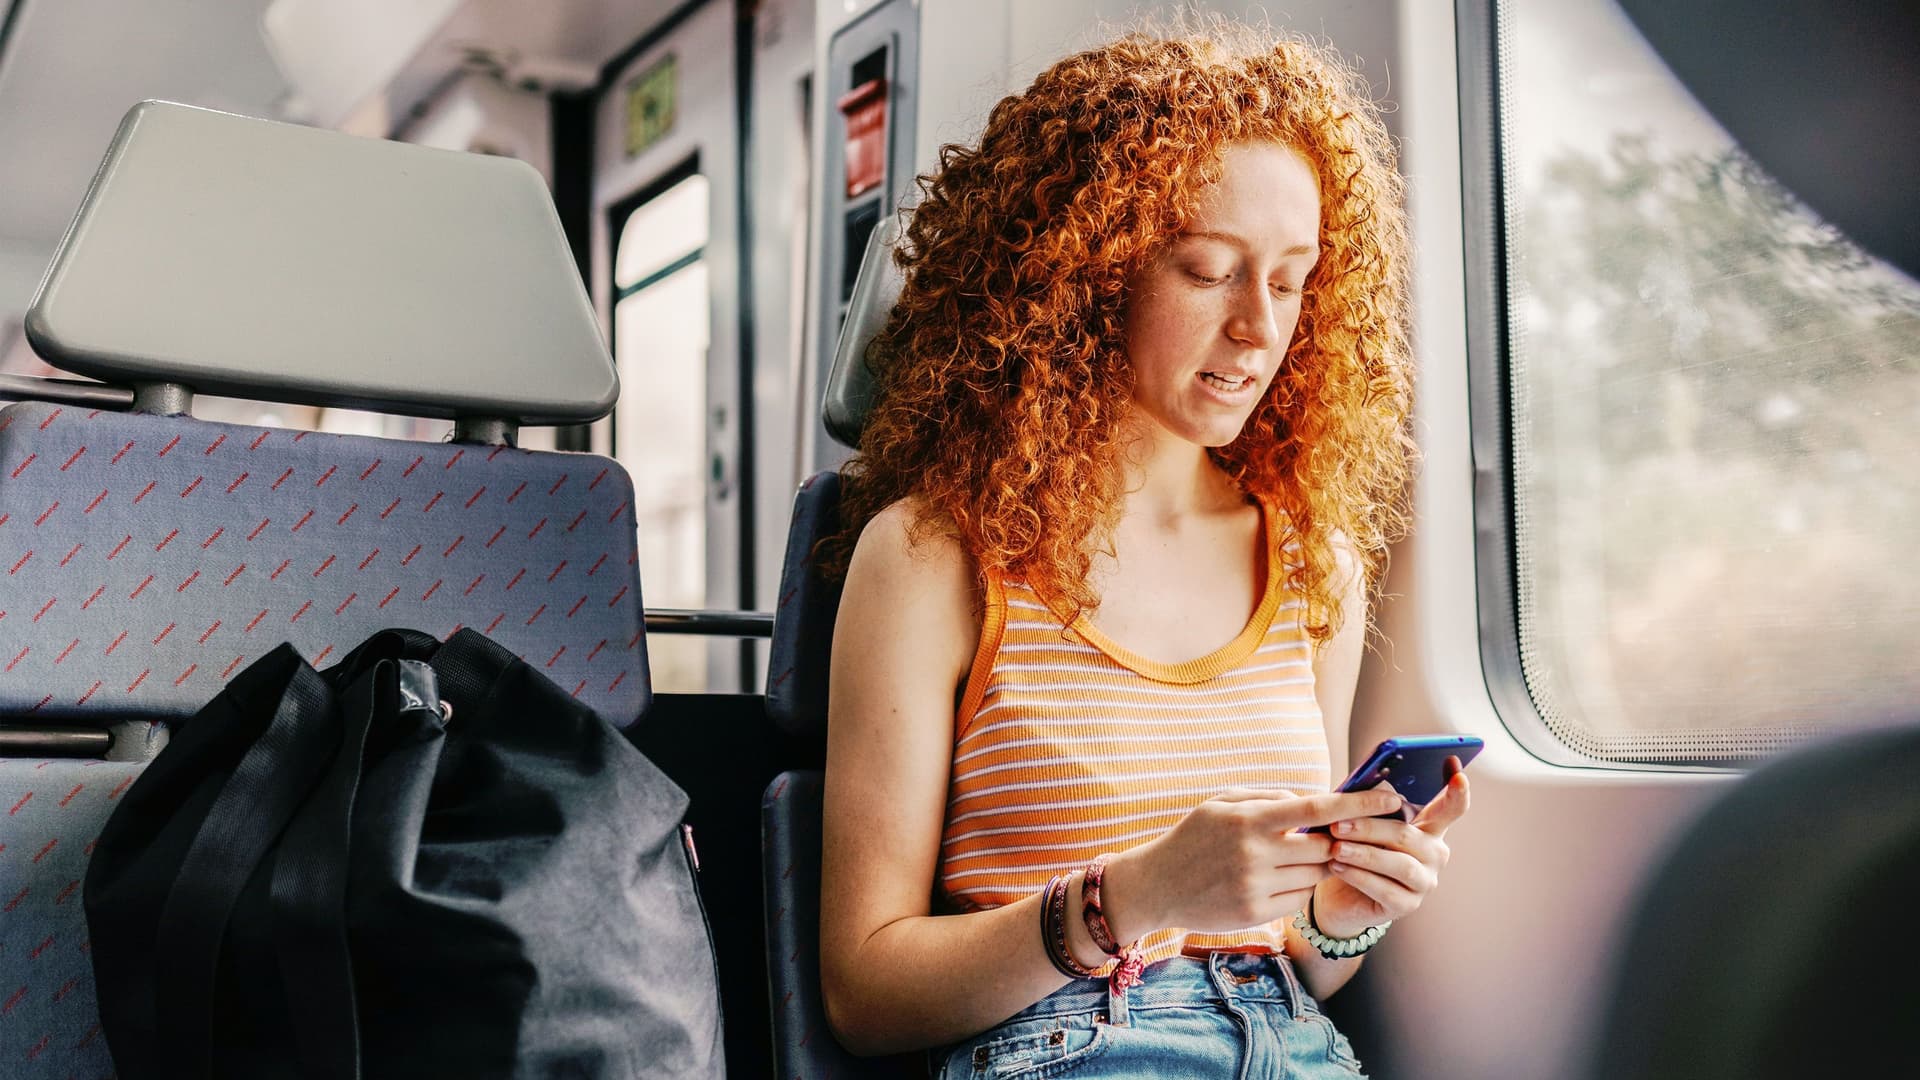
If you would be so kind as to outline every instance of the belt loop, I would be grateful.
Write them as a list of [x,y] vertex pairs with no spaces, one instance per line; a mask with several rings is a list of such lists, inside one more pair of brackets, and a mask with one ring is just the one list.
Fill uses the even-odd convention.
[[1295,1020],[1300,1019],[1304,1011],[1303,999],[1305,991],[1291,962],[1283,953],[1276,952],[1270,955],[1270,961],[1276,968],[1276,976],[1286,990],[1288,1008],[1291,1018]]
[[1206,953],[1202,960],[1207,979],[1218,996],[1224,1001],[1231,1001],[1236,983],[1226,965],[1226,953],[1217,951]]
[[1101,984],[1106,990],[1108,1006],[1107,1015],[1108,1021],[1111,1025],[1124,1027],[1128,1025],[1128,995],[1126,990],[1115,991],[1114,986],[1115,980],[1111,978],[1101,979]]

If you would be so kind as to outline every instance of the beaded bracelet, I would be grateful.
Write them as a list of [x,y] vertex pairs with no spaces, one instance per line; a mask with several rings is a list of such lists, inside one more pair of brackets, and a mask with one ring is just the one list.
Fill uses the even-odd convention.
[[1057,874],[1045,885],[1041,907],[1041,934],[1046,952],[1056,970],[1070,979],[1094,978],[1094,970],[1082,966],[1073,956],[1067,940],[1066,917],[1069,874]]
[[1353,937],[1341,939],[1327,936],[1318,927],[1314,914],[1314,899],[1310,895],[1309,904],[1293,918],[1293,924],[1305,940],[1324,956],[1331,959],[1350,959],[1362,955],[1378,943],[1392,924],[1391,920],[1378,925],[1369,927]]

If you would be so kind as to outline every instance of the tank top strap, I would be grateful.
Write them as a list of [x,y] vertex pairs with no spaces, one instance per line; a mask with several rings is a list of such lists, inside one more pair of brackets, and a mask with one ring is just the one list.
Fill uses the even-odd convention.
[[999,571],[984,570],[985,599],[980,638],[955,717],[954,738],[957,742],[979,709],[990,680],[1005,632],[1008,605],[1004,577]]

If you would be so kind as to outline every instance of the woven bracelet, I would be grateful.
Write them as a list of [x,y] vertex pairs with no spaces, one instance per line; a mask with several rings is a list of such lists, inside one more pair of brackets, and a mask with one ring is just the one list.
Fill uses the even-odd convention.
[[1044,947],[1050,960],[1057,971],[1070,979],[1082,979],[1094,977],[1094,971],[1079,964],[1072,954],[1067,939],[1067,922],[1066,915],[1069,875],[1059,874],[1051,878],[1044,889],[1041,910],[1041,929]]
[[1144,959],[1137,942],[1123,946],[1118,941],[1105,917],[1102,896],[1105,869],[1111,856],[1105,853],[1095,857],[1084,872],[1082,886],[1083,920],[1096,945],[1109,955],[1117,957],[1119,962],[1108,977],[1112,992],[1124,995],[1130,987],[1140,982],[1144,971]]
[[1105,916],[1102,900],[1102,887],[1105,869],[1111,855],[1104,853],[1095,857],[1085,869],[1082,883],[1083,921],[1096,946],[1109,955],[1118,955],[1121,951],[1121,946],[1115,937]]

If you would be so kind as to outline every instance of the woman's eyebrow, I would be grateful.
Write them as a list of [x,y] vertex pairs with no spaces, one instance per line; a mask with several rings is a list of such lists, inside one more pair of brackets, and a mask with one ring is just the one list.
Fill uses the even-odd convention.
[[[1252,249],[1253,245],[1245,238],[1233,233],[1214,230],[1195,230],[1183,233],[1181,239],[1195,238],[1208,239],[1228,244],[1244,251]],[[1287,248],[1280,253],[1282,257],[1318,254],[1314,245],[1297,244]]]

